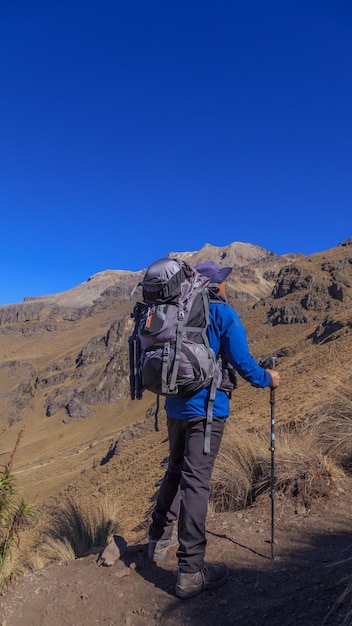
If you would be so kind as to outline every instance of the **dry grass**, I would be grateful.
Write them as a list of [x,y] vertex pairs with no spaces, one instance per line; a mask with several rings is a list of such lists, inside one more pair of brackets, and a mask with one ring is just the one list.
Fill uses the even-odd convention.
[[29,552],[24,560],[24,563],[27,570],[43,569],[50,561],[68,562],[75,559],[75,554],[70,542],[65,537],[63,540],[47,537],[36,549]]
[[[274,487],[277,492],[294,498],[308,508],[314,499],[328,495],[332,482],[343,476],[343,472],[338,468],[330,457],[321,453],[317,448],[314,436],[309,431],[297,429],[291,432],[283,431],[277,435],[276,440],[274,461],[275,473]],[[269,492],[271,484],[271,466],[269,458],[259,460],[261,467],[261,477],[254,486],[255,494]]]
[[[261,433],[246,430],[229,421],[214,469],[212,479],[211,507],[215,512],[240,510],[249,505],[258,495],[270,492],[272,484],[271,469],[271,454],[269,450],[268,439]],[[317,446],[316,435],[307,430],[296,430],[289,432],[282,431],[277,434],[274,455],[274,483],[275,491],[292,498],[309,508],[313,499],[328,495],[332,482],[343,476],[343,472],[328,455],[322,453]]]
[[211,484],[210,508],[216,512],[241,510],[252,502],[253,494],[253,486],[257,478],[258,466],[257,462],[258,452],[264,445],[258,434],[250,433],[237,425],[235,421],[228,421],[218,456],[214,467]]
[[44,568],[49,562],[56,561],[64,563],[95,553],[101,552],[110,540],[119,530],[118,518],[119,512],[118,508],[111,496],[101,494],[100,496],[91,496],[81,497],[77,500],[69,499],[59,508],[52,509],[50,513],[50,519],[36,525],[36,529],[31,529],[29,538],[24,537],[25,544],[22,550],[17,549],[14,553],[10,575],[12,579],[29,571]]
[[1,571],[0,590],[0,594],[15,580],[19,577],[23,576],[28,570],[26,563],[26,559],[22,550],[19,546],[14,546],[12,551],[11,558],[6,558],[2,565]]
[[343,387],[339,387],[326,403],[314,410],[309,419],[311,431],[314,435],[317,443],[324,453],[333,459],[348,472],[352,473],[352,393],[351,386],[352,380]]
[[68,499],[60,508],[53,511],[50,521],[42,532],[41,538],[37,546],[34,556],[35,562],[54,560],[65,561],[83,557],[93,552],[99,552],[104,548],[111,538],[119,530],[118,515],[118,509],[112,498],[102,494],[100,497],[83,497],[78,500]]

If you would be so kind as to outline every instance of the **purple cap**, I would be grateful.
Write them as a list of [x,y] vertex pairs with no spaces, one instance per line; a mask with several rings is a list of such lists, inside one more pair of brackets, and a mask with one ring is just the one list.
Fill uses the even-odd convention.
[[195,265],[194,269],[195,269],[201,274],[208,277],[212,283],[219,283],[223,282],[233,269],[232,267],[219,267],[215,262],[211,261],[206,261]]

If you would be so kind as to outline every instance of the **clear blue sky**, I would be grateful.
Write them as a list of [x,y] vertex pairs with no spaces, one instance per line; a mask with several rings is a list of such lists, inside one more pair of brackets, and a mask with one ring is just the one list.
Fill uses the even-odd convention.
[[199,250],[206,242],[220,247],[236,241],[258,244],[275,253],[300,252],[307,254],[331,248],[352,235],[352,5],[350,0],[179,0],[173,3],[166,0],[2,0],[0,4],[0,193],[1,224],[0,263],[0,304],[19,302],[23,297],[63,291],[86,280],[92,274],[107,269],[140,269],[171,251]]

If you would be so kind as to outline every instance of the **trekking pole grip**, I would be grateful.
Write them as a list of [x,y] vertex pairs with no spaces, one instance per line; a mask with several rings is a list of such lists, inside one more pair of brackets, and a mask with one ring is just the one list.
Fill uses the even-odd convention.
[[[275,447],[275,437],[274,428],[275,422],[274,409],[276,400],[275,395],[275,389],[271,387],[270,390],[270,394],[271,416],[271,445],[270,449],[273,450]],[[271,359],[271,369],[275,371],[275,367],[276,357],[272,356]]]

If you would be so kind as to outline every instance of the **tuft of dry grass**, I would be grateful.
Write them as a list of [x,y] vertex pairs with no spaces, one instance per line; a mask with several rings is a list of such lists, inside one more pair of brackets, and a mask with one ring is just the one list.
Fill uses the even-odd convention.
[[309,418],[309,425],[312,433],[316,439],[316,445],[319,445],[323,453],[333,459],[349,473],[352,473],[352,393],[351,384],[347,384],[343,387],[339,387],[336,391],[323,405],[316,408]]
[[251,504],[253,496],[253,484],[257,478],[258,466],[257,462],[258,450],[263,444],[258,434],[250,433],[242,427],[237,426],[236,422],[229,421],[226,425],[222,443],[214,466],[211,483],[210,509],[216,512],[233,511],[242,509]]
[[118,508],[110,496],[102,495],[100,497],[87,496],[78,498],[79,500],[69,499],[58,509],[53,512],[50,522],[43,532],[43,538],[37,549],[37,560],[39,555],[44,560],[70,560],[75,557],[80,558],[92,553],[102,551],[113,535],[117,533],[119,528],[118,517]]
[[[270,493],[272,485],[271,468],[271,454],[269,450],[269,433],[266,439],[263,433],[247,430],[230,421],[227,425],[223,440],[214,468],[212,477],[210,507],[216,512],[240,510],[251,504],[260,494]],[[343,472],[328,455],[322,453],[317,446],[315,435],[304,429],[296,429],[289,432],[282,430],[277,433],[274,454],[274,483],[275,491],[292,498],[308,507],[314,499],[328,495],[332,482],[343,476]]]
[[[290,432],[282,431],[277,434],[275,447],[274,468],[275,477],[274,481],[275,491],[293,498],[308,508],[314,499],[329,495],[331,483],[343,476],[343,472],[339,469],[331,458],[323,454],[316,448],[314,435],[304,429],[297,429]],[[260,477],[254,486],[255,495],[265,492],[269,492],[271,485],[271,460],[264,458],[258,461],[261,467]]]
[[29,551],[24,560],[24,565],[27,571],[30,570],[42,569],[51,561],[57,561],[65,563],[75,559],[75,554],[71,544],[66,538],[62,539],[55,539],[51,537],[46,537],[38,547],[34,550]]
[[22,551],[17,544],[13,549],[11,554],[11,558],[6,558],[3,563],[1,568],[0,589],[0,596],[10,586],[13,581],[20,577],[27,572],[27,568],[25,564]]

